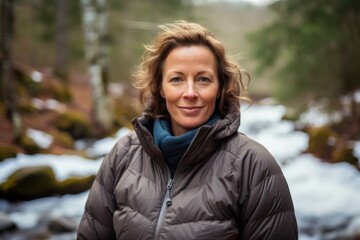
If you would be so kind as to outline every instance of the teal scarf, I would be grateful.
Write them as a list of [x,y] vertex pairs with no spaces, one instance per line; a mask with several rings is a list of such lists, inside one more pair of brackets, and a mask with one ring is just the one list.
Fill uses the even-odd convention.
[[[162,119],[156,118],[154,122],[154,128],[153,132],[155,143],[160,149],[164,155],[167,163],[170,170],[171,176],[173,176],[180,160],[188,148],[196,134],[198,128],[195,128],[179,136],[173,136],[171,133],[171,126],[169,121]],[[221,116],[219,113],[215,112],[209,120],[209,121],[203,125],[213,125]]]

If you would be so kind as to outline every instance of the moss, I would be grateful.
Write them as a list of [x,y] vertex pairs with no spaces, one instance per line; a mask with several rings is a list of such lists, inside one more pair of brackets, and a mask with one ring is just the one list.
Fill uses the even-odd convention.
[[69,133],[61,131],[56,130],[52,130],[50,133],[54,138],[54,144],[58,144],[63,147],[68,148],[73,148],[74,146],[74,140]]
[[90,189],[91,186],[95,178],[95,175],[90,175],[92,176],[82,177],[72,177],[67,179],[63,181],[58,184],[59,193],[63,195],[66,194],[76,194],[87,190]]
[[0,197],[5,199],[12,200],[29,200],[49,196],[54,194],[57,188],[57,181],[55,175],[53,171],[50,167],[46,166],[38,166],[34,167],[28,167],[22,168],[16,171],[11,175],[9,177],[6,182],[0,185]]
[[20,74],[22,75],[18,75],[16,79],[17,79],[19,83],[17,87],[18,87],[17,92],[18,92],[22,95],[25,95],[25,92],[31,95],[32,96],[39,96],[39,95],[43,90],[43,88],[41,82],[36,82],[27,75],[25,74]]
[[326,127],[320,127],[310,128],[308,132],[309,133],[309,137],[308,152],[312,153],[316,156],[320,158],[331,158],[331,153],[334,147],[334,146],[339,139],[339,137],[331,128],[324,126]]
[[70,110],[69,111],[62,113],[59,114],[56,118],[54,123],[57,129],[68,133],[75,139],[79,139],[89,137],[91,136],[91,132],[90,123],[86,117],[86,116],[79,112],[78,112]]
[[70,102],[72,98],[71,92],[69,88],[64,84],[59,82],[53,81],[51,82],[49,82],[44,88],[45,93],[48,94],[57,100],[61,101],[62,102]]
[[19,169],[9,176],[7,180],[4,183],[0,184],[0,198],[12,201],[17,201],[30,200],[55,195],[76,194],[87,190],[91,187],[96,175],[92,175],[84,177],[71,177],[61,182],[57,181],[54,171],[48,166],[36,166],[34,167],[26,167]]
[[4,160],[4,159],[11,158],[12,158],[16,157],[17,153],[17,151],[15,147],[13,146],[0,146],[0,162]]
[[25,134],[23,134],[16,138],[15,141],[16,143],[25,150],[26,153],[31,154],[35,154],[39,152],[40,152],[41,148],[36,144],[34,140]]
[[336,147],[332,153],[332,158],[334,162],[347,162],[355,166],[357,166],[358,160],[353,154],[353,149],[345,146],[341,146],[343,147]]
[[27,101],[28,102],[20,102],[19,105],[19,111],[22,113],[29,113],[29,114],[38,112],[38,110],[34,105]]
[[347,141],[330,128],[331,127],[322,127],[312,128],[308,130],[309,136],[309,140],[308,151],[316,156],[329,162],[335,163],[342,162],[347,162],[353,165],[357,166],[358,160],[353,154],[353,149],[349,147]]
[[130,104],[134,102],[131,98],[127,96],[123,96],[122,98],[117,100],[114,102],[113,111],[113,118],[114,126],[117,128],[122,127],[126,127],[131,128],[131,120],[140,114],[137,110],[136,112],[136,107]]

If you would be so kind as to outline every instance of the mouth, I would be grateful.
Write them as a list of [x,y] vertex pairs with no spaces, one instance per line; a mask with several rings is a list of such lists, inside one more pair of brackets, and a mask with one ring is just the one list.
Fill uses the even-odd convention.
[[201,109],[203,107],[199,106],[181,106],[179,107],[184,113],[189,114],[193,114],[198,113]]

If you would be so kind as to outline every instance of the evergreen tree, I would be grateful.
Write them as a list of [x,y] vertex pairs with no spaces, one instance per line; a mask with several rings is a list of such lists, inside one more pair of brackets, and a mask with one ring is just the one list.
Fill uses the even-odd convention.
[[347,94],[352,95],[360,86],[360,0],[282,0],[271,5],[271,9],[276,13],[274,20],[262,29],[250,35],[250,39],[254,47],[253,53],[260,62],[258,70],[262,72],[271,69],[275,70],[278,87],[278,96],[283,100],[315,99],[326,97],[334,99],[338,96]]

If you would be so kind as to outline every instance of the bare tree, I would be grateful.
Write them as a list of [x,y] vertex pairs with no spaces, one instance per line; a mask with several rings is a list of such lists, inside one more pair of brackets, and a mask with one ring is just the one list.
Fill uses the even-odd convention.
[[55,68],[55,72],[58,76],[63,77],[66,79],[67,75],[68,45],[67,37],[68,37],[67,15],[68,9],[68,2],[63,0],[56,0],[56,53]]
[[112,125],[112,119],[111,104],[106,93],[106,85],[107,79],[105,79],[107,75],[106,73],[107,69],[107,46],[106,37],[107,33],[106,14],[106,0],[81,0],[81,4],[83,15],[83,25],[85,40],[85,51],[88,64],[88,71],[92,88],[92,95],[93,95],[95,119],[100,131],[107,131],[111,129]]
[[15,90],[15,85],[13,73],[12,68],[12,60],[11,56],[12,42],[14,30],[13,25],[14,19],[13,0],[0,0],[1,22],[1,35],[0,40],[1,56],[0,54],[1,63],[0,82],[2,91],[1,98],[4,102],[4,105],[6,112],[7,117],[11,120],[12,124],[13,135],[14,139],[20,136],[22,131],[22,123],[20,115],[17,109],[17,102]]

